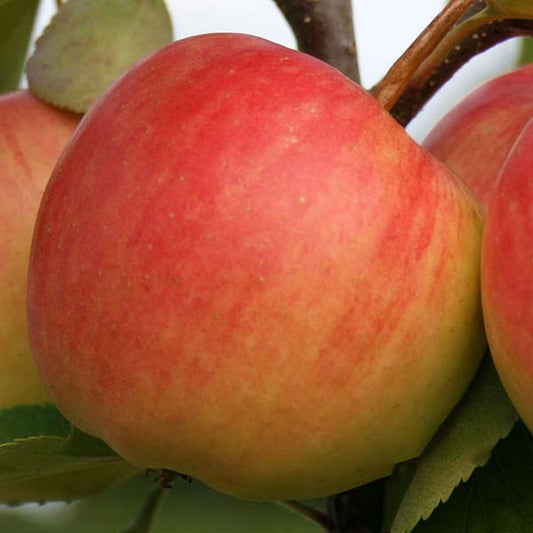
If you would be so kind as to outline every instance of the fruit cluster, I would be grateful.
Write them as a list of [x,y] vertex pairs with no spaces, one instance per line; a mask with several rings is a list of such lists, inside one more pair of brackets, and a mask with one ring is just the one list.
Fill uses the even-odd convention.
[[[497,79],[471,95],[438,126],[421,148],[367,92],[321,61],[255,37],[233,34],[210,34],[177,41],[137,63],[102,95],[84,118],[59,159],[44,194],[35,227],[28,277],[29,333],[36,367],[50,397],[73,424],[105,441],[131,463],[144,468],[164,468],[191,475],[227,493],[253,499],[290,499],[328,495],[388,475],[397,463],[418,456],[469,385],[486,347],[483,314],[491,349],[503,381],[525,421],[533,426],[533,309],[533,184],[528,180],[533,158],[533,66]],[[39,197],[55,160],[78,121],[21,93],[0,99],[5,117],[25,101],[31,118],[48,122],[47,138],[30,141],[31,131],[21,130],[17,141],[8,128],[0,125],[0,178],[9,187],[0,204],[0,218],[12,237],[1,251],[0,280],[15,297],[0,306],[0,312],[15,317],[0,334],[0,350],[29,364],[29,355],[16,348],[27,336],[20,295],[26,291],[25,265]],[[28,402],[43,398],[37,382]],[[14,361],[12,375],[26,376]]]

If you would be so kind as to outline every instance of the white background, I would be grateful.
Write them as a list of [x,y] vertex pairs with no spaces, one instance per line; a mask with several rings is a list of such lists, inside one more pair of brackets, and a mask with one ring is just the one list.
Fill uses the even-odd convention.
[[[353,0],[353,5],[360,67],[363,87],[370,88],[383,76],[395,60],[408,46],[445,4],[445,0]],[[175,39],[201,33],[225,31],[251,33],[294,48],[295,42],[290,30],[273,0],[167,0],[174,27]],[[517,41],[509,41],[474,59],[459,71],[455,76],[432,100],[407,129],[415,139],[421,141],[440,117],[465,94],[480,83],[512,68],[517,52]],[[55,0],[43,0],[34,35],[40,34],[55,11]]]

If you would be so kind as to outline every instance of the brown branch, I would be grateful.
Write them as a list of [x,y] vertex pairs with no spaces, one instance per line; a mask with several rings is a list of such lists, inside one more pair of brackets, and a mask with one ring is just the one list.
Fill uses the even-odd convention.
[[475,15],[487,8],[487,2],[484,0],[475,0],[471,7],[466,10],[462,18],[461,18],[459,22],[461,22]]
[[434,19],[399,59],[394,64],[381,82],[373,89],[373,95],[381,104],[387,110],[391,109],[402,94],[412,77],[424,61],[440,43],[444,37],[463,16],[468,9],[472,7],[474,0],[451,0],[446,6]]
[[314,508],[295,500],[278,501],[278,503],[283,506],[312,522],[321,526],[327,532],[332,532],[333,526],[327,515]]
[[360,83],[356,48],[351,0],[274,0],[292,29],[295,36],[299,50],[322,60],[328,63],[356,82]]
[[509,19],[492,21],[479,27],[472,29],[466,37],[452,48],[441,60],[422,69],[413,77],[403,93],[391,110],[392,114],[401,125],[406,126],[416,115],[439,89],[466,63],[475,56],[510,38],[533,35],[533,20]]

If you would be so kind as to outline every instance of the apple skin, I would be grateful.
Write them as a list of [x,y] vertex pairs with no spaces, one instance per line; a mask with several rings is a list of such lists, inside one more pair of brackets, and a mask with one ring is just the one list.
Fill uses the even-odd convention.
[[418,455],[465,390],[478,365],[483,349],[479,275],[482,219],[477,204],[461,181],[410,139],[403,129],[363,90],[322,61],[249,35],[211,34],[178,41],[141,61],[107,91],[87,115],[55,170],[42,203],[34,237],[29,279],[29,314],[31,339],[37,366],[53,400],[76,426],[102,439],[133,464],[146,468],[165,468],[189,474],[226,493],[253,499],[288,499],[329,495],[389,474],[396,463]]
[[466,182],[482,205],[486,205],[495,186],[499,172],[512,146],[528,121],[533,115],[533,63],[489,81],[475,90],[452,109],[435,127],[424,141],[423,146],[455,172]]
[[23,90],[0,95],[0,219],[2,237],[0,241],[0,409],[20,404],[40,403],[48,398],[35,369],[29,343],[26,315],[27,272],[33,228],[41,197],[56,161],[79,120],[75,116],[52,107],[35,98],[27,91]]
[[482,285],[483,307],[488,338],[495,365],[510,398],[528,427],[533,431],[533,216],[533,117],[518,139],[501,172],[497,187],[489,204],[482,250]]

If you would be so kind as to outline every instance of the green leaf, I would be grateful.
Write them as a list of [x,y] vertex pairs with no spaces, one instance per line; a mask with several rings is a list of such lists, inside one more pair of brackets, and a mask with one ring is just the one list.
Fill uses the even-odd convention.
[[17,481],[0,482],[0,502],[12,506],[21,505],[27,503],[70,502],[103,492],[110,487],[126,480],[140,472],[124,461],[117,460],[100,464],[95,463],[66,472],[21,479]]
[[521,51],[518,63],[518,65],[524,65],[533,62],[533,38],[529,37],[522,39],[521,46]]
[[414,533],[447,533],[459,531],[473,533],[501,532],[506,533],[523,533],[533,531],[533,466],[533,438],[522,423],[517,423],[508,437],[500,442],[493,451],[490,461],[482,468],[476,469],[469,481],[460,485],[446,503],[439,506],[427,521],[420,522]]
[[71,426],[52,404],[20,406],[0,411],[0,502],[14,504],[37,501],[64,500],[68,501],[101,491],[112,483],[133,475],[139,470],[128,464],[101,440],[91,437]]
[[106,87],[138,59],[172,41],[172,28],[169,14],[164,0],[69,0],[61,8],[36,43],[36,50],[28,62],[27,71],[30,88],[35,94],[51,104],[77,112],[85,112]]
[[64,450],[64,455],[75,456],[98,457],[118,457],[116,453],[105,443],[102,440],[92,437],[72,426],[71,429],[68,440],[68,445]]
[[62,416],[54,405],[50,403],[44,404],[18,406],[7,409],[0,410],[0,444],[8,443],[20,438],[25,438],[37,435],[60,436],[64,437],[68,436],[71,430],[71,426],[67,420]]
[[22,72],[38,6],[40,0],[0,0],[0,93],[18,89]]
[[88,467],[93,464],[100,464],[110,461],[115,461],[119,458],[115,454],[109,455],[79,455],[71,453],[70,446],[70,439],[66,437],[37,436],[24,439],[20,439],[0,446],[0,483],[2,482],[25,479],[63,473]]
[[397,509],[390,529],[391,533],[411,532],[420,519],[426,519],[440,503],[446,501],[460,482],[468,479],[476,467],[484,465],[498,441],[508,435],[518,417],[515,410],[505,392],[490,358],[487,356],[469,389],[459,404],[441,427],[420,458],[400,467],[390,480],[391,501],[396,498]]

